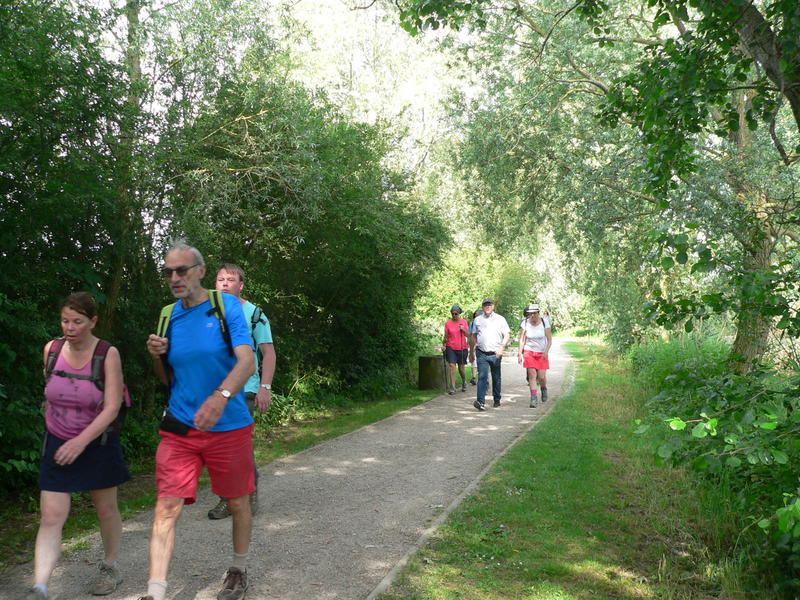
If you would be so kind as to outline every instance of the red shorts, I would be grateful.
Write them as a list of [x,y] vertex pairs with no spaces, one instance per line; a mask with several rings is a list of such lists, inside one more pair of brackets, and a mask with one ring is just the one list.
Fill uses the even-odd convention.
[[549,360],[544,357],[543,353],[539,352],[535,352],[528,350],[524,350],[523,355],[523,366],[526,368],[533,368],[537,370],[549,370]]
[[198,482],[204,465],[209,471],[213,493],[224,498],[236,498],[247,495],[255,490],[253,447],[253,437],[254,423],[246,427],[224,432],[201,431],[191,428],[186,436],[160,430],[162,439],[156,452],[156,477],[158,497],[182,497],[187,505],[195,502]]

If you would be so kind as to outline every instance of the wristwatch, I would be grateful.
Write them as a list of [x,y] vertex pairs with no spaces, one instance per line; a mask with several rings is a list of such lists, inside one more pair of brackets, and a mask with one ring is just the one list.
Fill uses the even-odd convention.
[[227,400],[229,400],[231,396],[231,392],[230,391],[226,389],[218,388],[217,391],[219,391],[222,396]]
[[267,390],[271,390],[271,384],[267,383],[263,383],[265,384],[261,384],[260,387],[265,389]]

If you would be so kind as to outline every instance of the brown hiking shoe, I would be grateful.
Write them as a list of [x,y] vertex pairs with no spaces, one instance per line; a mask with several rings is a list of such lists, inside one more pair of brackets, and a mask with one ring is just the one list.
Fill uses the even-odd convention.
[[230,567],[227,571],[222,590],[217,594],[217,600],[240,600],[244,597],[248,587],[246,570],[242,570],[236,567]]
[[232,515],[226,499],[220,498],[219,503],[208,512],[208,518],[212,520],[217,520],[226,518]]
[[106,595],[111,594],[122,581],[119,569],[115,566],[100,562],[99,565],[99,571],[89,585],[89,592],[94,595]]

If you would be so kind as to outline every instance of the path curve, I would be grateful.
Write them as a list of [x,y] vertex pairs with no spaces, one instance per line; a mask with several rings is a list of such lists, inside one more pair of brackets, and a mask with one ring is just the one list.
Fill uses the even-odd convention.
[[[570,359],[556,338],[551,353],[548,380],[551,401],[535,410],[529,408],[524,372],[512,355],[503,359],[503,406],[480,413],[473,406],[475,386],[451,396],[445,394],[383,420],[259,468],[261,510],[255,519],[249,562],[250,586],[248,600],[370,600],[386,587],[408,558],[475,486],[494,462],[532,427],[536,424],[571,387]],[[209,489],[200,492],[197,503],[185,508],[178,525],[176,549],[170,571],[168,597],[172,600],[214,600],[230,557],[230,520],[209,521],[205,515],[214,502]],[[146,590],[148,542],[152,510],[125,522],[121,563],[125,580],[108,600],[134,600]],[[86,537],[86,548],[62,558],[51,580],[51,597],[55,600],[90,598],[83,590],[101,555],[99,534]],[[31,563],[5,576],[0,584],[0,598],[17,599],[23,590],[19,582],[30,581]]]

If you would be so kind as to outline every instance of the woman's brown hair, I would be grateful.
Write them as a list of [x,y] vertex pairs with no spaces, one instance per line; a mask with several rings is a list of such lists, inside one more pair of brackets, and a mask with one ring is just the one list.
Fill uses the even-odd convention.
[[93,297],[88,292],[77,292],[71,294],[64,299],[61,305],[60,309],[68,308],[86,316],[91,319],[97,316],[98,310],[97,305]]

